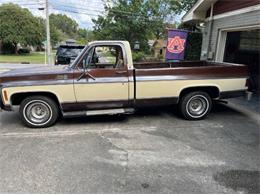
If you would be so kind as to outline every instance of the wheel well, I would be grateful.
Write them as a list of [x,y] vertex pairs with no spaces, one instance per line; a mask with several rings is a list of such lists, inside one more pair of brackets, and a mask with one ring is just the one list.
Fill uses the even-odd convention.
[[209,94],[210,97],[214,99],[219,97],[220,93],[219,89],[217,88],[219,87],[211,86],[204,86],[202,87],[192,87],[186,88],[182,90],[179,97],[181,98],[184,95],[191,92],[196,91],[203,91]]
[[43,96],[48,97],[56,102],[57,106],[60,106],[57,96],[55,94],[48,92],[23,92],[25,93],[21,92],[23,93],[17,93],[12,95],[10,99],[11,99],[11,104],[14,105],[20,105],[22,101],[26,98],[30,96]]

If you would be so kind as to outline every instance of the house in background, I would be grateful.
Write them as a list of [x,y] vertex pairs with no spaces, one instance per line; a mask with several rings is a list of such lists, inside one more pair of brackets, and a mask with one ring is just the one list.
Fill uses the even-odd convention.
[[248,64],[251,76],[251,85],[254,90],[259,92],[260,88],[259,86],[260,80],[259,72],[260,44],[260,1],[258,0],[198,0],[192,8],[183,16],[182,21],[193,25],[204,26],[203,31],[203,39],[201,55],[201,60],[209,60],[221,62]]
[[153,43],[152,50],[155,58],[160,59],[164,59],[166,54],[167,40],[159,39],[157,40]]

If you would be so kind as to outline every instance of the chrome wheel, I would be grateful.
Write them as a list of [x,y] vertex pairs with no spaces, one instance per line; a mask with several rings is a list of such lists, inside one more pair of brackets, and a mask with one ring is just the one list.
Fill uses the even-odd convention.
[[194,95],[196,96],[192,96],[187,103],[186,108],[187,113],[192,117],[195,118],[199,118],[206,114],[209,108],[209,102],[207,98],[205,96],[201,95]]
[[26,121],[31,124],[37,126],[41,126],[46,124],[51,120],[52,116],[52,110],[50,106],[45,102],[40,100],[33,100],[35,101],[31,101],[26,104],[23,110],[23,114]]

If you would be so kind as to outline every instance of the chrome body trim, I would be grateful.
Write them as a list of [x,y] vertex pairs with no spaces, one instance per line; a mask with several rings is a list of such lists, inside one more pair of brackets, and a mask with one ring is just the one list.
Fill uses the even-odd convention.
[[[34,81],[19,81],[4,83],[2,84],[3,88],[13,87],[32,86],[54,85],[60,85],[81,84],[102,84],[111,83],[123,83],[134,82],[134,78],[132,77],[96,77],[95,80],[94,80],[90,78],[82,79],[78,81],[75,79],[64,80],[60,80]],[[140,82],[161,81],[167,81],[188,80],[219,80],[240,79],[246,79],[249,77],[228,77],[224,78],[218,77],[201,77],[201,78],[193,76],[189,77],[185,76],[168,76],[170,75],[163,76],[160,75],[156,76],[136,76],[136,82]]]

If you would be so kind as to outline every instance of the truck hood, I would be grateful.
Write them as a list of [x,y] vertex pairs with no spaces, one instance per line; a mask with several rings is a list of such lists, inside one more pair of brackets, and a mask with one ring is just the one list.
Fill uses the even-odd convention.
[[0,77],[13,76],[24,76],[29,75],[27,76],[33,75],[50,74],[63,72],[69,67],[65,66],[52,66],[43,65],[39,66],[32,66],[24,68],[20,68],[7,70],[5,68],[5,71],[1,73],[0,72]]
[[54,80],[58,80],[62,79],[64,75],[67,75],[73,72],[68,66],[48,66],[45,65],[41,66],[34,66],[23,68],[14,69],[8,70],[3,71],[5,72],[0,73],[0,85],[4,83],[13,82],[29,81]]

